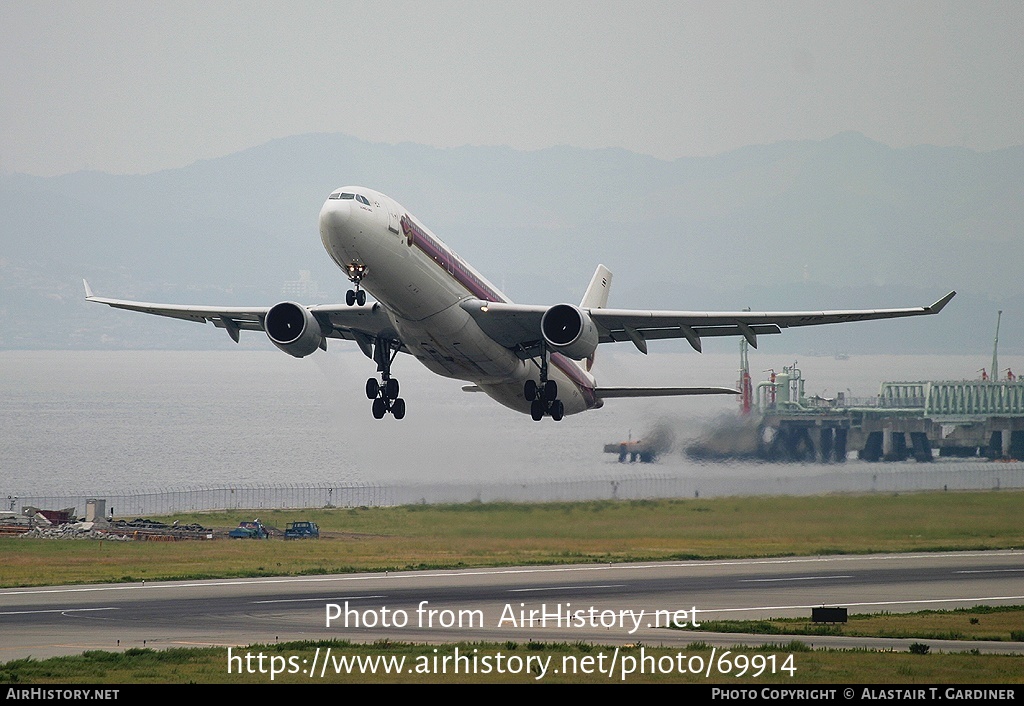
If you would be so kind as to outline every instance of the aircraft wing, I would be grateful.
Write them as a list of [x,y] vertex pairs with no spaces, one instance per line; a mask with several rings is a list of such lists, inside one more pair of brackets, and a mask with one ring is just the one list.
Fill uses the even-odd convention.
[[[264,331],[264,318],[271,307],[224,307],[165,304],[116,299],[95,296],[87,281],[83,280],[87,301],[105,304],[111,307],[204,323],[210,322],[219,328],[224,328],[237,343],[240,330]],[[400,340],[388,316],[378,303],[363,306],[319,305],[306,307],[320,323],[321,331],[325,337],[355,340],[365,352],[375,338],[384,337],[393,340]]]
[[[955,295],[954,291],[929,306],[892,309],[778,312],[698,312],[604,309],[586,309],[599,331],[599,342],[631,341],[642,352],[647,353],[646,340],[685,338],[699,353],[703,337],[743,335],[755,349],[758,335],[777,334],[784,328],[938,314]],[[487,302],[470,298],[461,304],[469,312],[485,332],[501,344],[513,349],[527,350],[540,344],[540,320],[549,307]]]

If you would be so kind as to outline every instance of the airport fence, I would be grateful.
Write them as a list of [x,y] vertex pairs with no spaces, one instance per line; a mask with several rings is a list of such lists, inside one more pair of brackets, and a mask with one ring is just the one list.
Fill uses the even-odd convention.
[[75,508],[77,516],[84,516],[87,499],[105,500],[106,511],[118,517],[129,518],[192,512],[235,510],[306,509],[330,507],[379,507],[418,504],[489,502],[553,502],[760,495],[815,495],[839,492],[906,492],[930,490],[991,490],[1024,488],[1024,463],[966,462],[925,464],[838,464],[834,466],[792,466],[773,464],[750,464],[725,472],[693,474],[656,473],[609,475],[600,477],[496,483],[359,483],[355,482],[216,485],[143,490],[127,489],[33,493],[0,491],[6,509],[18,511],[27,506],[48,509]]

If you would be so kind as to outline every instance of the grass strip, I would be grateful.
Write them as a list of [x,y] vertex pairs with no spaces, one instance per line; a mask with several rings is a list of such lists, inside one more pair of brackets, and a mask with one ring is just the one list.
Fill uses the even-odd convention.
[[[0,684],[257,683],[696,683],[812,684],[843,683],[899,684],[910,683],[1003,684],[1024,682],[1019,655],[982,655],[970,652],[940,654],[854,650],[812,649],[800,641],[758,647],[715,648],[696,642],[681,648],[634,644],[613,646],[584,643],[465,643],[439,646],[382,641],[364,646],[341,641],[299,642],[231,648],[232,674],[228,674],[229,648],[130,649],[123,652],[90,651],[78,656],[42,660],[24,659],[0,664]],[[326,669],[316,669],[312,678],[308,673],[315,660]],[[270,677],[275,664],[278,673]]]
[[815,624],[804,618],[784,618],[765,620],[735,621],[704,621],[700,629],[710,632],[770,635],[873,637],[951,640],[975,640],[1024,642],[1024,606],[976,606],[948,611],[929,610],[903,614],[883,613],[850,615],[847,624]]
[[0,538],[0,587],[59,584],[317,574],[492,566],[892,552],[1006,549],[1024,546],[1024,526],[1019,520],[1022,491],[1003,491],[658,500],[639,500],[528,504],[497,503],[305,510],[268,510],[178,515],[163,519],[226,529],[257,516],[265,523],[280,528],[295,520],[313,520],[321,526],[321,540],[227,540],[176,542],[99,542]]

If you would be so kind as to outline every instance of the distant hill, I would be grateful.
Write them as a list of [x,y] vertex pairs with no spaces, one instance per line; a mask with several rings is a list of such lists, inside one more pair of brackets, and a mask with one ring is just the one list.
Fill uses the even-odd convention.
[[[996,308],[1004,309],[1003,350],[1024,352],[1024,285],[1019,275],[1024,259],[1024,146],[983,153],[957,148],[892,149],[851,132],[828,139],[754,146],[712,157],[664,161],[618,149],[590,150],[560,147],[528,152],[496,147],[433,148],[414,144],[370,144],[345,135],[311,134],[281,139],[229,156],[152,174],[115,176],[87,171],[47,179],[8,173],[0,178],[0,348],[219,347],[234,344],[203,327],[120,312],[82,302],[82,276],[102,295],[172,302],[270,305],[281,298],[282,284],[308,269],[324,301],[339,301],[348,285],[323,251],[317,234],[316,215],[329,190],[345,184],[362,184],[390,194],[519,302],[577,301],[598,261],[614,270],[612,306],[684,309],[850,308],[925,304],[954,288],[961,293],[939,319],[833,328],[816,332],[788,332],[771,343],[778,350],[933,352],[985,351],[991,344]],[[254,336],[243,344],[262,345]]]

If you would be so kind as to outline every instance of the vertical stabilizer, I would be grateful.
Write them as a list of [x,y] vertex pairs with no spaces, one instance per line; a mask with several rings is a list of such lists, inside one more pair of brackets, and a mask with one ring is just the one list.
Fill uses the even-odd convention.
[[581,302],[580,308],[585,309],[606,308],[608,299],[612,277],[610,270],[603,265],[598,265],[596,270]]
[[[599,264],[596,270],[580,304],[580,308],[587,310],[594,309],[606,308],[609,296],[612,274],[608,268]],[[596,351],[585,360],[585,369],[589,372],[593,367]]]

